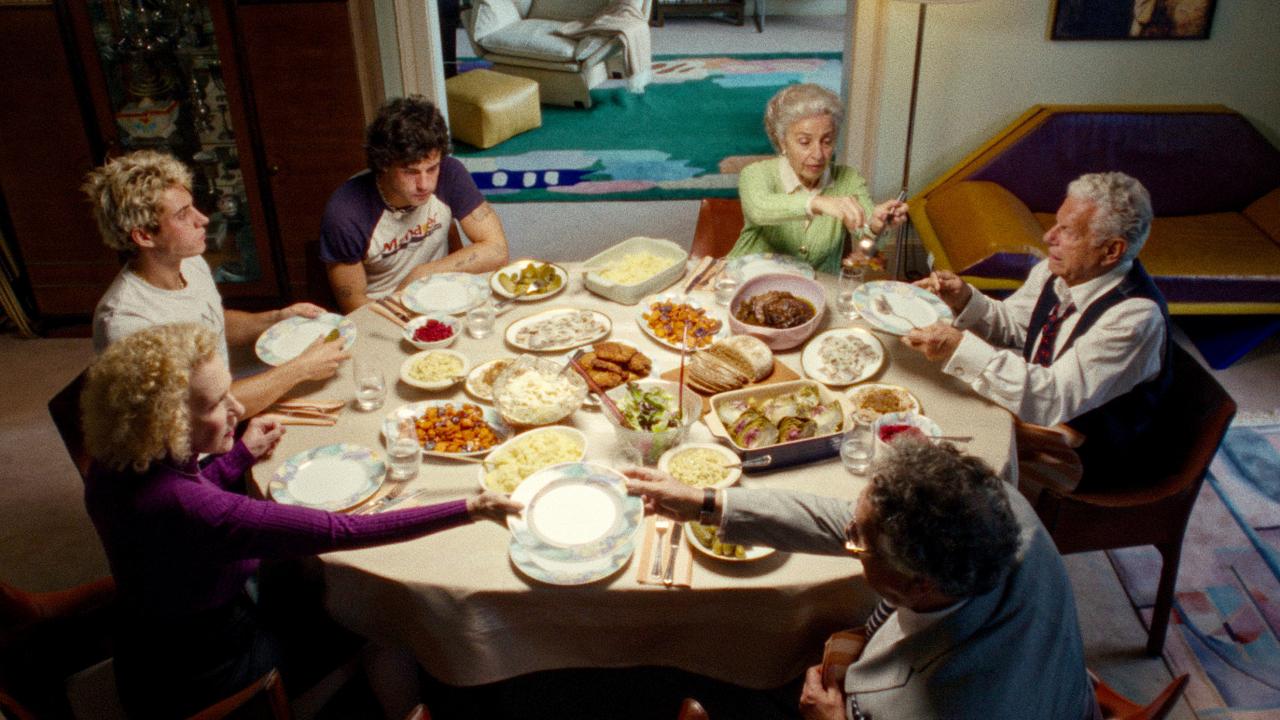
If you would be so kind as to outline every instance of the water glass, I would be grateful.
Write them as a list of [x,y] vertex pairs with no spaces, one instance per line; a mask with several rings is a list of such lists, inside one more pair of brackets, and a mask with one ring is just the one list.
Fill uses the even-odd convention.
[[845,468],[851,473],[858,475],[864,475],[869,471],[874,454],[874,437],[870,426],[863,424],[855,424],[844,434],[840,448],[840,457]]
[[741,283],[741,280],[737,273],[731,272],[725,269],[716,279],[714,283],[714,292],[716,302],[721,305],[728,305]]
[[860,316],[856,308],[854,300],[854,295],[865,279],[865,268],[857,267],[842,267],[838,281],[835,308],[836,312],[843,317],[850,320],[856,319]]
[[402,435],[391,442],[387,449],[389,475],[392,480],[405,481],[415,478],[418,474],[421,452],[421,447],[416,438],[411,435]]
[[372,360],[365,360],[353,359],[353,377],[356,389],[356,407],[362,411],[372,411],[381,408],[385,401],[386,393],[386,386],[382,370]]
[[465,319],[465,327],[469,336],[478,339],[484,338],[491,334],[494,328],[496,312],[493,304],[489,300],[467,311]]

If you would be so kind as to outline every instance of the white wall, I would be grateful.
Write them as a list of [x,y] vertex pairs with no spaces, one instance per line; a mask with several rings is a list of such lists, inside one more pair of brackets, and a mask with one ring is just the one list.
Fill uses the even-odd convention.
[[[981,0],[969,4],[928,7],[911,173],[912,192],[922,188],[1035,103],[1224,104],[1242,113],[1272,142],[1280,146],[1280,5],[1277,0],[1219,0],[1208,41],[1048,41],[1047,31],[1051,0]],[[889,1],[883,91],[879,116],[877,156],[872,180],[875,198],[888,197],[900,185],[907,119],[918,4]]]

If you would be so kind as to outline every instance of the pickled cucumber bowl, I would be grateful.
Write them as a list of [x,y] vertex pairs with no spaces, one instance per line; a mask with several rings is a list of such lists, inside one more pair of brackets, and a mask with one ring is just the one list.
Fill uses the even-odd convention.
[[517,302],[531,302],[552,296],[563,290],[568,283],[568,274],[565,269],[557,265],[532,259],[520,259],[502,268],[490,275],[489,285],[492,291],[503,298],[515,298]]

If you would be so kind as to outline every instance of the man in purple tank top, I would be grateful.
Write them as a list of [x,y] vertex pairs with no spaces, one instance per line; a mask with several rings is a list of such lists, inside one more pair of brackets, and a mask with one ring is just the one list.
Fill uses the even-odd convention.
[[[418,279],[442,272],[488,272],[503,266],[508,260],[507,240],[500,219],[485,200],[461,162],[450,156],[451,146],[447,124],[438,109],[424,98],[417,95],[388,101],[365,133],[368,169],[349,179],[330,196],[321,224],[320,251],[337,303],[347,313],[370,301],[394,293]],[[471,244],[449,252],[449,234],[455,219]]]

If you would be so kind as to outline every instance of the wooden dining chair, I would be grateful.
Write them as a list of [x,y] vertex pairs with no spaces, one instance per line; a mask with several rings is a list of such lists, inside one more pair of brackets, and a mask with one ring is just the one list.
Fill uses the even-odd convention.
[[734,247],[744,225],[744,218],[740,201],[736,198],[706,198],[701,201],[699,212],[690,251],[691,257],[700,257],[709,255],[713,257],[723,257]]
[[47,407],[66,449],[82,479],[86,477],[91,460],[85,446],[80,414],[80,397],[87,375],[87,370],[82,372],[48,402]]
[[676,720],[709,720],[709,715],[699,701],[693,698],[685,698],[682,704]]
[[1151,701],[1144,706],[1121,695],[1090,670],[1088,672],[1096,698],[1101,709],[1104,720],[1161,720],[1166,717],[1181,697],[1189,680],[1189,675],[1185,674],[1178,676]]
[[411,711],[406,716],[404,720],[431,720],[431,716],[425,705],[420,704],[411,709]]
[[1092,488],[1111,485],[1124,488],[1070,494],[1046,489],[1035,502],[1036,511],[1062,554],[1148,545],[1156,546],[1163,559],[1146,651],[1150,656],[1161,654],[1170,616],[1182,544],[1190,514],[1208,468],[1236,411],[1236,403],[1203,367],[1186,351],[1175,345],[1172,356],[1174,377],[1153,429],[1160,448],[1149,452],[1152,474],[1139,484],[1127,476],[1109,484],[1106,479],[1084,478]]

